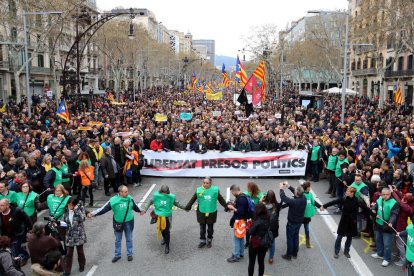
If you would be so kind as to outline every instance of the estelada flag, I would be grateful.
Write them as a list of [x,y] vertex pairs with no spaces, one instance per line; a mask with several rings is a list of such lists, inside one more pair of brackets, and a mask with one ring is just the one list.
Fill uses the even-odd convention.
[[70,115],[68,110],[67,107],[66,103],[64,99],[63,98],[58,108],[56,113],[58,117],[65,121],[67,123],[71,122],[70,121]]

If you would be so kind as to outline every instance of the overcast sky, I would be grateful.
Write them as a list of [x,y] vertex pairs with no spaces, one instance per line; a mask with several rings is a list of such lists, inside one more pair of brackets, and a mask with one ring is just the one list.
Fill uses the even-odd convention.
[[168,28],[185,32],[189,31],[193,34],[193,39],[214,39],[216,43],[216,55],[236,56],[238,49],[243,48],[242,36],[248,36],[251,31],[251,27],[269,24],[275,24],[279,31],[285,29],[288,23],[296,20],[306,15],[308,10],[320,9],[327,10],[346,9],[348,0],[198,0],[200,1],[191,0],[97,0],[97,5],[100,10],[110,10],[116,7],[122,6],[125,8],[146,8],[154,12],[156,19]]

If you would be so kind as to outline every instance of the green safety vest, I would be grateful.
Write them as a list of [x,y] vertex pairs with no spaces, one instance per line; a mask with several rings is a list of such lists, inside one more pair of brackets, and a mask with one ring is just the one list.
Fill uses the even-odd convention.
[[[63,175],[63,173],[68,174],[69,172],[68,165],[66,164],[62,164],[60,170]],[[62,182],[66,182],[70,181],[70,178],[66,178],[62,179]]]
[[307,201],[307,203],[304,215],[305,218],[309,218],[313,217],[316,213],[315,201],[312,193],[308,192],[304,192],[304,195]]
[[252,200],[254,204],[256,204],[261,200],[264,195],[264,194],[261,190],[256,197],[252,197],[250,193],[247,191],[245,191],[244,194],[250,198],[252,199],[250,200]]
[[311,161],[317,161],[319,156],[318,152],[319,153],[320,146],[312,146],[311,153]]
[[53,167],[52,169],[55,173],[56,176],[53,184],[54,186],[55,187],[60,184],[62,184],[62,171],[58,170],[57,168]]
[[58,197],[53,194],[50,194],[47,198],[47,205],[49,209],[49,215],[59,220],[61,219],[64,213],[64,211],[68,202],[71,197],[72,196],[64,196]]
[[406,254],[406,258],[409,262],[414,263],[414,228],[413,224],[409,224],[406,229],[407,233],[407,241]]
[[356,189],[355,196],[358,199],[360,195],[360,191],[365,187],[366,187],[368,186],[364,183],[362,181],[359,185],[354,182],[354,183],[351,184],[350,187],[354,187]]
[[382,219],[377,218],[376,221],[377,224],[381,226],[385,223],[381,220],[384,220],[388,222],[391,216],[391,211],[393,207],[397,202],[394,198],[390,198],[389,200],[385,201],[384,202],[381,196],[376,202],[378,208],[377,209],[377,215]]
[[[35,201],[38,196],[38,194],[32,191],[27,195],[22,192],[17,193],[16,197],[17,199],[17,207],[21,209],[30,217],[34,214],[36,210]],[[27,201],[26,199],[27,196]],[[24,205],[24,209],[23,207]]]
[[174,204],[176,196],[177,195],[171,194],[164,194],[157,192],[155,192],[153,196],[154,211],[157,216],[166,217],[168,217],[172,215],[172,208]]
[[133,210],[133,200],[131,196],[129,195],[126,197],[120,197],[118,194],[110,199],[110,204],[114,214],[114,218],[115,222],[120,223],[124,222],[124,218],[127,210],[128,208],[128,212],[126,216],[125,221],[126,222],[130,221],[134,219]]
[[327,168],[327,169],[332,171],[335,170],[335,166],[338,159],[338,156],[336,155],[331,155],[328,157]]
[[9,201],[9,203],[13,204],[17,204],[17,196],[16,198],[17,193],[13,191],[11,191],[9,190],[7,195],[5,196],[2,194],[0,194],[0,200],[7,198]]
[[209,189],[205,189],[204,187],[198,187],[196,191],[198,203],[198,210],[202,213],[213,213],[217,211],[217,202],[219,193],[219,189],[218,186],[216,186],[212,185]]
[[340,160],[339,158],[335,169],[335,175],[336,177],[340,177],[342,173],[341,165],[345,163],[349,164],[349,162],[347,158],[343,159],[345,160]]

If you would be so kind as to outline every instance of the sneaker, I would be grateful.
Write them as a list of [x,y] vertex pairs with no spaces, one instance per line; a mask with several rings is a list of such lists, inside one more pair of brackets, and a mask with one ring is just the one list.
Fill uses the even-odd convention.
[[336,259],[340,258],[339,257],[338,253],[334,253],[334,258]]
[[138,187],[141,186],[137,183],[134,183],[133,185],[134,187]]
[[384,259],[381,265],[384,267],[385,267],[389,266],[389,262],[385,260]]
[[226,260],[228,261],[226,262],[233,263],[241,261],[239,260],[241,259],[234,256],[232,256]]
[[402,267],[404,264],[401,260],[397,262],[394,262],[394,264],[400,267]]
[[350,254],[348,253],[350,252],[346,252],[346,254],[344,251],[344,256],[348,258],[351,258]]
[[378,255],[379,254],[375,253],[370,256],[376,259],[383,259],[383,257]]
[[121,259],[121,257],[119,256],[117,256],[112,259],[112,263],[114,263]]

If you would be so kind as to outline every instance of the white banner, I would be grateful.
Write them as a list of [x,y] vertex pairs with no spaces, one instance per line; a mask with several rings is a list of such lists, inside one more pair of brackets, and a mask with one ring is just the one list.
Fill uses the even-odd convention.
[[143,153],[145,157],[145,164],[141,171],[141,175],[172,177],[201,177],[205,176],[218,177],[243,177],[256,176],[260,177],[271,176],[304,176],[306,167],[307,155],[307,151],[295,151],[273,152],[269,153],[263,152],[250,152],[246,153],[238,152],[226,152],[210,151],[204,154],[192,152],[156,152],[146,149]]

